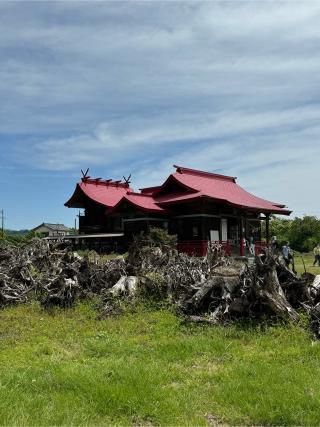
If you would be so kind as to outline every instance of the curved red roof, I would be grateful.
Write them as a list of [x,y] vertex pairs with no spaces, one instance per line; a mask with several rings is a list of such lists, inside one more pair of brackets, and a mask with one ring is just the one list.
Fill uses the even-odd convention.
[[158,203],[175,203],[183,200],[192,199],[198,197],[207,197],[226,202],[236,207],[254,209],[262,212],[266,212],[284,214],[289,215],[291,211],[283,209],[284,205],[277,204],[253,195],[245,190],[236,183],[236,178],[217,174],[200,171],[176,166],[177,172],[170,176],[183,186],[195,191],[195,193],[166,195],[167,196],[154,195]]
[[126,201],[142,210],[151,212],[158,213],[166,212],[166,210],[158,205],[155,200],[152,196],[139,193],[136,193],[128,191],[122,198],[114,208],[113,211],[114,211],[125,201]]
[[284,209],[284,205],[276,203],[263,199],[252,194],[245,190],[236,183],[236,178],[228,176],[176,166],[177,171],[169,176],[165,182],[161,186],[142,189],[140,193],[134,193],[127,183],[118,181],[83,178],[82,182],[78,183],[74,193],[65,205],[69,207],[84,207],[86,198],[94,201],[113,210],[124,200],[141,209],[147,211],[160,213],[166,211],[165,206],[172,204],[196,199],[202,197],[210,198],[217,201],[226,203],[234,207],[254,210],[259,212],[289,215],[291,211]]
[[126,184],[118,182],[108,181],[92,180],[86,179],[79,183],[78,183],[74,192],[70,199],[65,203],[65,206],[70,207],[84,207],[84,196],[96,202],[109,208],[113,208],[129,190],[132,191]]
[[152,194],[157,190],[161,188],[161,186],[153,186],[155,187],[151,187],[141,188],[139,189],[142,194],[148,194],[148,195]]

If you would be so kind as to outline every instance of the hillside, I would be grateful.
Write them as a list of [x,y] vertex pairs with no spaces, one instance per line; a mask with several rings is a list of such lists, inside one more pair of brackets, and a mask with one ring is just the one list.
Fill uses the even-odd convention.
[[23,236],[29,233],[29,230],[27,229],[18,230],[14,230],[6,229],[5,232],[6,235],[11,236]]

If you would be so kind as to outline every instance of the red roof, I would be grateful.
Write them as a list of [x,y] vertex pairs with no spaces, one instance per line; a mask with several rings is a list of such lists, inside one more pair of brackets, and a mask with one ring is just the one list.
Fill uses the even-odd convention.
[[236,183],[236,178],[228,176],[200,171],[177,166],[177,172],[169,176],[193,193],[168,194],[163,196],[160,195],[164,188],[168,180],[163,184],[162,189],[155,192],[154,196],[158,203],[162,204],[171,203],[176,203],[184,200],[193,199],[199,197],[208,197],[219,201],[226,202],[231,205],[236,207],[253,209],[263,212],[290,214],[291,212],[285,209],[283,205],[271,202],[253,195],[245,190]]
[[157,204],[156,203],[153,197],[149,195],[145,195],[140,193],[136,193],[128,191],[122,198],[114,208],[115,211],[124,201],[126,201],[142,210],[157,213],[161,213],[166,211],[165,209],[161,207]]
[[149,194],[149,195],[154,193],[157,190],[161,188],[161,186],[153,186],[155,187],[151,187],[141,188],[140,190],[142,194]]
[[82,182],[78,183],[74,192],[70,199],[65,203],[65,206],[70,207],[84,207],[85,196],[90,199],[96,202],[109,208],[113,208],[129,190],[132,191],[129,186],[125,183],[114,181],[108,180],[104,181],[100,180],[88,179],[87,178],[82,180]]
[[114,210],[120,206],[122,201],[126,201],[142,210],[158,213],[166,212],[165,207],[171,204],[196,199],[202,197],[206,197],[216,201],[226,203],[234,207],[248,209],[260,212],[290,215],[291,211],[287,210],[284,205],[272,202],[253,195],[245,190],[236,183],[236,178],[228,176],[176,166],[177,171],[169,176],[167,180],[160,186],[141,189],[141,193],[134,193],[127,183],[109,180],[105,181],[98,179],[83,178],[82,182],[78,183],[75,191],[73,195],[65,205],[69,207],[84,207],[86,197],[98,203]]

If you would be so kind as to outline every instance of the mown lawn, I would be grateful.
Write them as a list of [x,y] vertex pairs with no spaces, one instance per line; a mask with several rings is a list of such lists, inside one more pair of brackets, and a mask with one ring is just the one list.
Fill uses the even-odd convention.
[[320,343],[312,342],[307,332],[299,326],[239,327],[215,327],[183,325],[177,317],[168,311],[149,311],[142,309],[122,317],[96,320],[96,313],[87,303],[70,310],[58,310],[49,315],[34,304],[0,310],[0,425],[11,425],[212,425],[216,423],[262,425],[320,425]]

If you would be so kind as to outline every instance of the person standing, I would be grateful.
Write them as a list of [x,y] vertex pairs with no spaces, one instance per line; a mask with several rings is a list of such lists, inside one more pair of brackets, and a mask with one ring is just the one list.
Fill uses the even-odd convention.
[[249,238],[248,244],[249,248],[249,253],[250,251],[251,255],[255,255],[255,241],[253,233],[252,232]]
[[289,242],[285,242],[287,243],[282,247],[282,253],[286,266],[289,267],[291,261],[292,264],[293,258],[293,253],[290,247]]
[[271,246],[273,250],[273,251],[277,251],[279,249],[279,245],[277,240],[277,236],[272,236],[271,242]]
[[313,264],[314,267],[318,261],[318,265],[320,268],[320,244],[318,243],[316,247],[313,250],[313,251],[315,258]]

